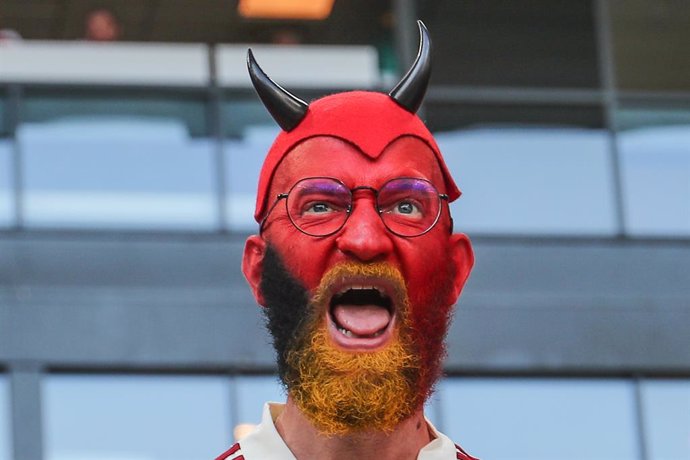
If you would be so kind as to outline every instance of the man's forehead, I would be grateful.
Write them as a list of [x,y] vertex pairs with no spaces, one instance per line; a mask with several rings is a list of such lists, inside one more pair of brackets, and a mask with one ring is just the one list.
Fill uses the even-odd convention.
[[316,136],[303,141],[290,151],[276,169],[273,184],[275,189],[282,190],[307,177],[327,176],[338,178],[352,187],[361,185],[376,186],[380,182],[397,177],[418,177],[430,180],[440,190],[445,190],[441,168],[433,151],[425,141],[415,136],[407,135],[396,139],[377,155],[373,155],[342,139],[332,136]]

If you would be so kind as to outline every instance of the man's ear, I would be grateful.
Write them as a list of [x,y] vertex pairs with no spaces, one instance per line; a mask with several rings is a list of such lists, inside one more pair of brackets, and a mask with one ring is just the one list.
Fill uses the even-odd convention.
[[453,297],[451,304],[455,303],[459,297],[474,264],[474,255],[470,240],[465,234],[451,234],[450,249],[452,260],[456,268],[455,276],[453,280],[453,289],[452,293]]
[[247,240],[245,244],[242,262],[242,271],[247,281],[258,304],[264,307],[265,303],[260,288],[261,280],[266,244],[265,240],[258,235],[252,235]]

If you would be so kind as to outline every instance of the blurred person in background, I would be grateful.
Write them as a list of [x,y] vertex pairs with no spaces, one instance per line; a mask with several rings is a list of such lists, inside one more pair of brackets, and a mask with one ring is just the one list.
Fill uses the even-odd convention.
[[105,8],[100,8],[91,11],[86,15],[85,22],[85,28],[84,37],[86,40],[104,42],[118,41],[121,37],[121,26],[117,18],[112,11]]
[[260,231],[246,241],[242,268],[258,304],[262,305],[277,355],[279,375],[288,393],[286,404],[266,404],[261,424],[216,460],[372,459],[471,460],[471,456],[435,428],[424,416],[424,406],[441,374],[447,332],[453,309],[475,261],[468,237],[454,232],[448,203],[461,195],[430,132],[416,114],[423,99],[430,74],[430,41],[420,21],[420,51],[411,69],[389,94],[355,91],[335,94],[307,103],[278,86],[263,72],[249,50],[248,62],[251,79],[264,104],[282,129],[268,153],[260,175],[255,215]]
[[0,15],[0,42],[7,42],[14,41],[22,39],[21,35],[17,31],[12,28],[7,27],[3,27],[2,22],[2,18]]

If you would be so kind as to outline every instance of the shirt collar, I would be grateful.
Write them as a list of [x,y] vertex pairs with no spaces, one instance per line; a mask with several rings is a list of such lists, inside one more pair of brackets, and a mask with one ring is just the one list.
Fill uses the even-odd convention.
[[[240,441],[242,451],[247,459],[276,460],[296,460],[294,456],[279,434],[275,426],[275,421],[284,409],[285,405],[278,403],[266,403],[263,409],[262,420],[255,430]],[[434,439],[420,450],[417,460],[447,460],[456,458],[456,447],[450,439],[435,428],[427,418],[426,422]]]

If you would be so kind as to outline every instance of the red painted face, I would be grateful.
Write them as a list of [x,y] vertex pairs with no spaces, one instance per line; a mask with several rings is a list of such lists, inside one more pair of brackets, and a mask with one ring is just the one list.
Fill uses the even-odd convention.
[[[354,194],[352,213],[345,225],[335,234],[325,237],[315,237],[304,234],[294,227],[287,215],[285,204],[279,203],[269,216],[264,227],[262,238],[276,248],[290,271],[312,294],[328,269],[341,262],[387,262],[398,268],[407,282],[412,306],[429,304],[428,299],[436,293],[427,292],[439,274],[439,267],[455,263],[454,278],[446,281],[453,286],[443,304],[450,306],[455,302],[472,265],[473,258],[469,242],[464,235],[450,235],[450,218],[447,203],[443,202],[441,216],[435,227],[424,235],[408,238],[395,235],[385,227],[375,208],[375,200],[371,191],[361,191]],[[287,193],[296,182],[306,177],[325,176],[337,178],[350,188],[366,186],[378,189],[388,180],[399,177],[413,177],[426,179],[436,186],[440,193],[445,193],[444,176],[434,153],[426,143],[417,138],[409,136],[399,138],[386,147],[376,159],[364,155],[354,146],[337,138],[325,136],[317,136],[303,141],[287,154],[276,170],[268,196],[273,197],[280,193]],[[261,298],[252,280],[245,260],[245,272],[260,302]]]

